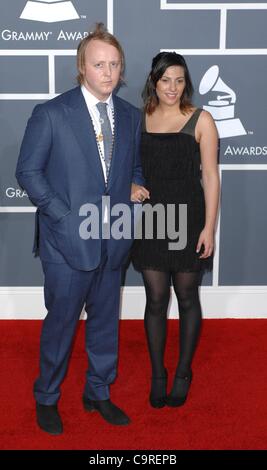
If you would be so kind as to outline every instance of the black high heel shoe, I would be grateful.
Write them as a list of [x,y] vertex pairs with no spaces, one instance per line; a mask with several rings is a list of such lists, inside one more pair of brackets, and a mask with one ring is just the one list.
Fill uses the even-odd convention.
[[166,401],[166,405],[170,407],[178,407],[183,405],[186,401],[192,380],[192,371],[190,371],[187,375],[183,377],[175,375],[173,386],[171,393],[167,396]]
[[149,398],[150,404],[153,408],[160,408],[164,407],[166,403],[167,393],[167,371],[165,368],[165,375],[161,377],[152,377],[151,380],[151,390]]

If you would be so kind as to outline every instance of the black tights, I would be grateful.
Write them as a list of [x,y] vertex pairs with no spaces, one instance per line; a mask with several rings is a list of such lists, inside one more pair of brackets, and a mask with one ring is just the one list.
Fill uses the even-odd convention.
[[155,377],[163,377],[165,372],[164,363],[164,354],[166,341],[167,319],[167,312],[170,294],[170,281],[172,280],[175,293],[178,301],[180,325],[180,343],[179,360],[177,365],[176,374],[180,376],[186,376],[190,370],[193,357],[199,336],[201,324],[201,309],[198,292],[199,277],[199,273],[191,272],[180,273],[174,272],[164,272],[149,270],[144,270],[142,273],[147,297],[145,313],[145,328],[152,369],[152,375]]

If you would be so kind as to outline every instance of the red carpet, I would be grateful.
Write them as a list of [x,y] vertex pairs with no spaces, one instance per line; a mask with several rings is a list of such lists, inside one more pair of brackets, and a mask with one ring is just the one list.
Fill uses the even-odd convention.
[[[122,321],[120,332],[120,355],[118,379],[112,387],[112,399],[126,410],[132,419],[132,424],[126,428],[116,428],[105,423],[97,413],[88,414],[83,411],[81,399],[87,362],[84,350],[84,323],[80,325],[68,374],[63,386],[60,409],[64,424],[64,435],[52,437],[40,431],[35,423],[34,400],[32,394],[32,384],[38,370],[39,338],[41,321],[0,321],[1,342],[0,351],[0,382],[0,449],[149,449],[217,449],[267,449],[267,320],[204,320],[202,338],[194,363],[194,378],[186,405],[179,409],[152,410],[148,403],[150,372],[142,321]],[[177,321],[169,321],[169,338],[167,348],[166,363],[172,378],[177,355]]]

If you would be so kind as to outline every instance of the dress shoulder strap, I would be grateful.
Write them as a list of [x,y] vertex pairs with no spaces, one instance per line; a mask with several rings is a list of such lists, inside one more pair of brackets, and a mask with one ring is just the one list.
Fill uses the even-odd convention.
[[195,136],[195,128],[199,117],[202,111],[202,108],[197,108],[192,115],[188,122],[187,122],[182,130],[183,133],[185,133]]

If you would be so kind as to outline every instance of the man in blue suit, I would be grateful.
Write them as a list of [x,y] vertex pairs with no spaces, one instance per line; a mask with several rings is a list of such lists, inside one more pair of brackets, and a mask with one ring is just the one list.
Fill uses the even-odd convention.
[[[144,186],[139,157],[140,123],[140,113],[135,107],[112,93],[122,76],[124,65],[124,56],[119,41],[100,24],[79,44],[77,56],[79,86],[43,104],[36,106],[28,122],[21,148],[16,174],[19,183],[27,192],[31,200],[37,207],[34,251],[40,255],[45,278],[44,288],[45,304],[48,311],[42,327],[40,358],[40,374],[34,385],[34,394],[36,401],[37,423],[41,429],[51,434],[60,434],[64,430],[57,406],[60,395],[60,386],[65,376],[75,331],[83,305],[87,313],[86,328],[86,346],[89,362],[83,398],[84,409],[88,411],[97,410],[106,421],[115,425],[126,425],[130,421],[127,415],[110,400],[109,387],[116,377],[121,269],[133,240],[109,238],[106,233],[109,222],[108,204],[102,202],[104,195],[109,201],[111,210],[117,203],[123,203],[133,211],[133,202],[141,201],[150,196]],[[80,225],[88,203],[96,207],[100,215],[100,224],[105,227],[104,234],[97,237],[81,236]]]

